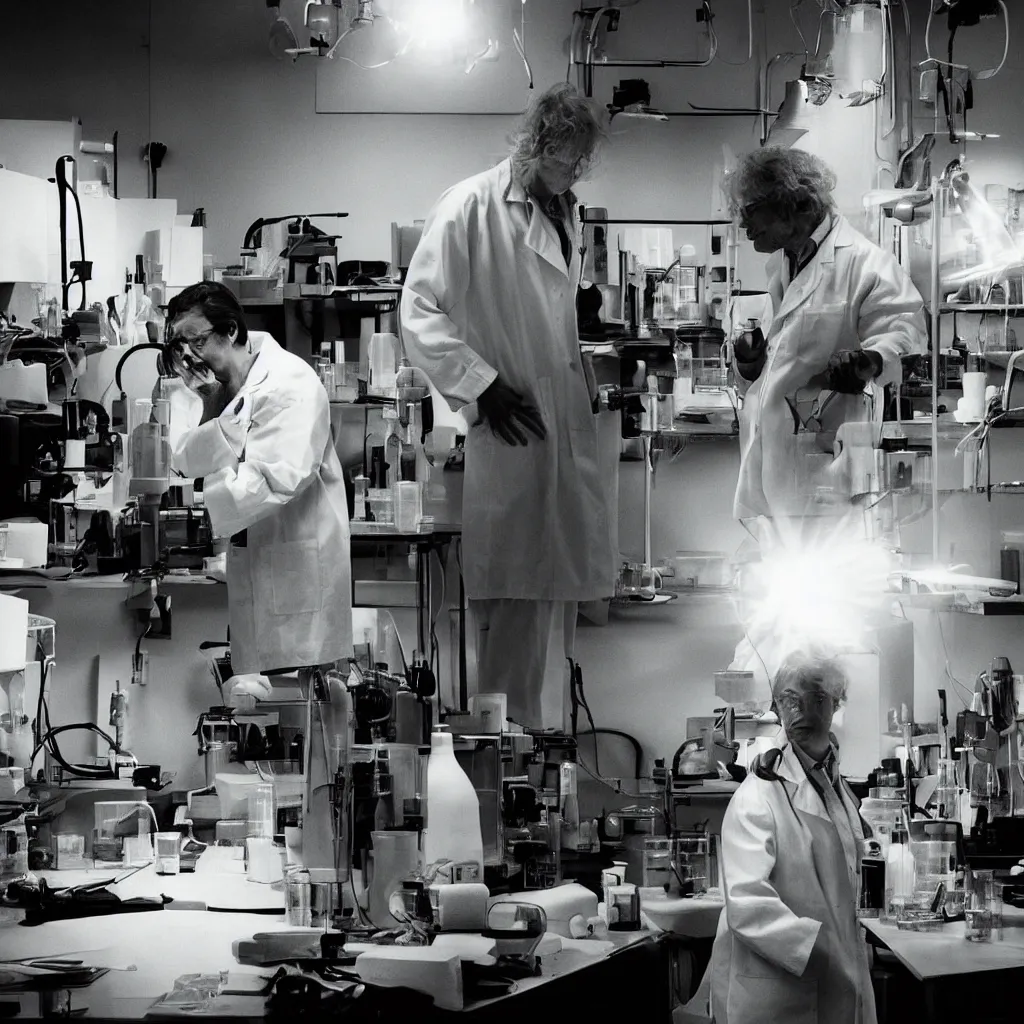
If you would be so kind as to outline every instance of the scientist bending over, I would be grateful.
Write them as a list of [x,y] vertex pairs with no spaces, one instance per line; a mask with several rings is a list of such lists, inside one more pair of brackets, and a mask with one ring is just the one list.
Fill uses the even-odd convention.
[[[807,431],[798,431],[795,413],[829,437],[845,422],[882,419],[882,387],[902,381],[901,358],[925,351],[927,337],[922,298],[897,260],[864,237],[835,209],[832,196],[837,176],[815,155],[796,149],[767,147],[745,156],[726,181],[731,211],[759,253],[772,254],[767,267],[773,315],[764,343],[751,346],[740,339],[735,346],[737,377],[744,396],[740,419],[741,460],[734,509],[739,520],[804,515],[814,491],[804,462],[815,446],[806,447]],[[826,462],[833,449],[830,439],[824,449]]]
[[857,801],[839,773],[837,750],[831,731],[833,715],[846,697],[847,679],[836,658],[820,650],[799,651],[784,659],[773,684],[774,706],[785,730],[787,744],[761,758],[731,799],[722,828],[722,881],[726,906],[720,920],[711,965],[711,1011],[715,1024],[760,1024],[769,1020],[787,1024],[875,1024],[876,1015],[866,947],[857,918],[861,852],[865,829]]
[[467,438],[463,514],[465,587],[478,632],[478,668],[481,690],[507,693],[509,717],[532,728],[562,728],[567,662],[572,656],[578,603],[605,599],[613,595],[617,549],[616,521],[599,456],[599,434],[581,356],[575,302],[580,275],[581,243],[577,204],[571,190],[591,162],[604,130],[595,106],[563,82],[535,98],[517,132],[510,159],[447,190],[429,216],[408,273],[401,305],[402,334],[410,362],[422,367],[453,408],[476,404],[476,415]]
[[178,391],[171,426],[192,414],[193,426],[174,440],[174,467],[187,477],[204,478],[204,497],[216,537],[228,539],[227,574],[232,667],[236,674],[322,666],[352,655],[349,517],[343,472],[332,439],[329,400],[314,370],[300,358],[282,349],[268,333],[248,331],[237,298],[221,284],[202,282],[186,289],[170,301],[165,362],[202,401],[201,416],[193,396]]

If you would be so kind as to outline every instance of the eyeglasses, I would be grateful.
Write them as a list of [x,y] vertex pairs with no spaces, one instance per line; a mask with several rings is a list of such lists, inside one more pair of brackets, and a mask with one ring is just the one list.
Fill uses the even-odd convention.
[[776,705],[780,710],[790,714],[802,711],[820,712],[830,705],[835,706],[835,698],[822,691],[815,691],[801,695],[791,691],[786,691],[775,698]]
[[564,173],[575,180],[579,180],[588,168],[591,160],[586,156],[580,156],[572,160],[568,160],[557,156],[544,155],[541,162],[551,169]]
[[737,212],[738,219],[741,225],[748,224],[753,214],[759,209],[764,207],[768,204],[768,200],[762,198],[751,202],[739,208]]
[[175,335],[168,329],[166,339],[166,343],[171,346],[181,348],[188,347],[192,352],[197,354],[201,352],[207,341],[213,334],[217,333],[217,328],[212,328],[195,335]]

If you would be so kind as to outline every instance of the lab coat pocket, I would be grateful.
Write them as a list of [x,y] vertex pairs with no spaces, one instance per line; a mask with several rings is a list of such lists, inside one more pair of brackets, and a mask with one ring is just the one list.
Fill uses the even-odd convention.
[[273,611],[276,616],[317,612],[321,609],[322,591],[318,542],[313,540],[274,543],[268,551]]
[[818,1024],[818,999],[817,982],[814,978],[794,976],[777,969],[771,977],[733,974],[727,998],[727,1018],[730,1024],[761,1024],[765,1022],[776,1022],[788,1024]]
[[844,348],[859,347],[859,340],[847,330],[847,306],[841,303],[825,303],[815,306],[809,306],[802,311],[800,318],[800,328],[799,359],[806,364],[811,375],[823,371],[833,353]]

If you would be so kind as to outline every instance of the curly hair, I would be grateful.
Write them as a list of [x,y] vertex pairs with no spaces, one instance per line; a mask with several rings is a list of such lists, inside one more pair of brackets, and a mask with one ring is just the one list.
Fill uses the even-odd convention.
[[511,137],[511,155],[514,167],[519,174],[532,172],[537,162],[547,156],[556,156],[572,153],[577,154],[585,168],[592,164],[600,144],[606,136],[605,119],[599,107],[570,84],[562,81],[534,98]]
[[837,183],[836,174],[820,158],[803,150],[769,146],[745,155],[734,170],[727,175],[725,185],[732,215],[736,216],[743,208],[753,203],[764,202],[783,212],[809,212],[823,217],[833,206],[832,193]]
[[840,661],[841,651],[829,649],[819,645],[809,645],[792,651],[785,656],[776,672],[772,687],[773,693],[783,690],[790,684],[803,680],[814,681],[839,704],[846,701],[848,686],[847,674]]

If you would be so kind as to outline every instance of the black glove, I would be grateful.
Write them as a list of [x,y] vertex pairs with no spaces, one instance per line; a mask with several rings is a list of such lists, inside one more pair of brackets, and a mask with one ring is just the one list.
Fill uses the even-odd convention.
[[546,431],[538,410],[518,392],[500,380],[496,378],[477,400],[478,417],[473,426],[479,426],[486,422],[495,436],[512,446],[528,444],[527,434],[520,427],[524,427],[541,440],[546,439]]
[[825,371],[825,388],[842,394],[855,395],[863,392],[866,384],[880,375],[883,368],[883,358],[876,352],[868,350],[840,350],[833,354]]
[[767,344],[761,330],[754,332],[746,333],[737,338],[733,347],[734,356],[737,372],[747,381],[756,381],[760,375],[765,363],[767,351]]

